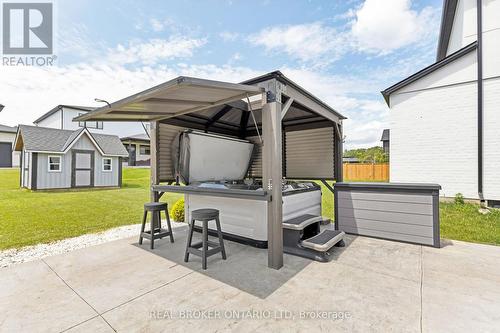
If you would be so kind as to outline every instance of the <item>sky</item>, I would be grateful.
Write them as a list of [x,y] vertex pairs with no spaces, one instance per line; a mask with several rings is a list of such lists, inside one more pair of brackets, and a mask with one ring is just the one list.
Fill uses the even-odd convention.
[[380,145],[381,131],[389,126],[389,110],[379,92],[435,61],[442,4],[441,0],[395,0],[291,1],[255,0],[151,1],[55,0],[55,52],[57,57],[54,66],[0,66],[0,103],[6,106],[0,114],[0,123],[8,125],[28,124],[58,104],[103,106],[93,100],[99,98],[112,102],[181,75],[233,82],[239,82],[275,70],[279,70],[348,118],[344,123],[345,147],[350,149]]

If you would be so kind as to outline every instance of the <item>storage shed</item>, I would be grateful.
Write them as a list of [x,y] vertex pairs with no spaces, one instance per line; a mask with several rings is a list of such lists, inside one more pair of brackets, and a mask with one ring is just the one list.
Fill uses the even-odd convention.
[[122,159],[128,155],[118,136],[90,133],[86,127],[75,131],[20,125],[17,132],[13,150],[21,152],[21,167],[20,186],[34,190],[41,189],[74,188],[103,187],[120,187],[122,179]]

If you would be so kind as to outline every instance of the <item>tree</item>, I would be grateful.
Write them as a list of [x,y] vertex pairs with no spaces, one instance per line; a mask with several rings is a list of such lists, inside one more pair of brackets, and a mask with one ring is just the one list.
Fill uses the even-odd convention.
[[363,148],[348,150],[344,151],[344,157],[354,157],[358,159],[362,163],[387,163],[389,160],[388,155],[384,151],[382,147],[376,146],[369,148]]

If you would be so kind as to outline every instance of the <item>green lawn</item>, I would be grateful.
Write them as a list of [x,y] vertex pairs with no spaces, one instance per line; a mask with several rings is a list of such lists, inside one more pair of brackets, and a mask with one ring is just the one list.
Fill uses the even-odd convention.
[[[5,249],[47,242],[105,230],[117,226],[140,223],[143,203],[149,200],[149,169],[123,169],[123,187],[119,189],[106,189],[67,191],[31,191],[19,188],[18,170],[0,170],[0,249]],[[446,238],[500,245],[500,210],[496,210],[488,215],[482,215],[477,212],[477,206],[470,204],[460,205],[441,203],[441,237]],[[323,215],[333,218],[333,195],[321,184],[323,191]],[[166,194],[161,198],[171,205],[182,195],[174,194]]]
[[[119,189],[104,189],[69,191],[32,191],[19,188],[19,170],[8,169],[0,170],[0,249],[19,247],[62,239],[100,231],[119,226],[140,223],[142,217],[143,205],[149,198],[148,184],[149,180],[149,169],[131,169],[125,168],[123,172],[123,187]],[[161,198],[172,205],[181,195],[166,195]]]
[[489,214],[483,215],[478,212],[479,205],[468,203],[462,205],[458,205],[453,203],[440,203],[440,210],[441,237],[451,239],[490,244],[500,245],[500,209],[492,209]]

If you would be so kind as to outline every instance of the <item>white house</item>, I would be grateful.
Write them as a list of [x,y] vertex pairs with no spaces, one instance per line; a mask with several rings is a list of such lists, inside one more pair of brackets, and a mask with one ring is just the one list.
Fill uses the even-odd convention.
[[121,187],[122,175],[122,166],[121,159],[127,156],[127,152],[117,136],[92,133],[85,127],[74,131],[32,126],[19,125],[14,144],[14,149],[21,153],[21,171],[20,186],[34,190],[41,189],[74,188],[83,187]]
[[144,133],[125,137],[121,137],[121,140],[127,150],[129,154],[128,161],[129,166],[150,166],[150,139],[148,134]]
[[434,182],[442,185],[442,195],[450,197],[460,192],[467,198],[484,200],[496,205],[500,199],[500,0],[445,0],[444,4],[436,62],[413,75],[393,85],[382,92],[390,108],[390,166],[391,182]]
[[20,160],[20,156],[19,152],[15,152],[12,148],[14,140],[16,135],[17,129],[16,127],[12,127],[0,124],[0,168],[7,167],[18,167]]
[[149,123],[131,122],[120,121],[112,122],[93,121],[87,122],[73,122],[73,118],[84,114],[94,109],[93,107],[65,105],[58,105],[32,122],[37,126],[67,130],[77,130],[85,127],[92,133],[98,133],[119,136],[126,144],[126,148],[129,153],[128,162],[129,165],[149,165],[150,158],[149,153],[149,140],[148,132],[149,130]]

